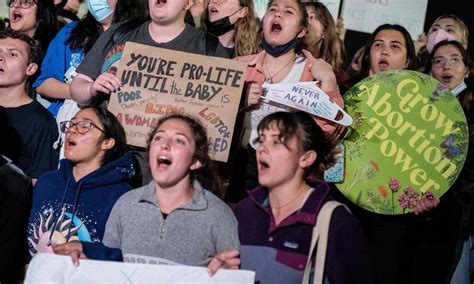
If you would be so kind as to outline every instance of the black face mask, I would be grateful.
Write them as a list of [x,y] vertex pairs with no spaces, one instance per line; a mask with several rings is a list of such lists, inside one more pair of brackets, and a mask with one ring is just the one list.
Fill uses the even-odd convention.
[[261,46],[267,53],[274,57],[278,57],[288,52],[289,51],[298,47],[302,39],[302,38],[295,37],[287,43],[282,45],[272,46],[266,42],[265,38],[263,37],[262,41]]
[[219,36],[224,34],[228,32],[233,29],[235,25],[238,21],[236,23],[232,24],[230,21],[230,17],[237,13],[244,8],[242,7],[231,15],[224,17],[213,22],[210,22],[208,18],[205,21],[206,27],[207,25],[208,32],[216,36]]

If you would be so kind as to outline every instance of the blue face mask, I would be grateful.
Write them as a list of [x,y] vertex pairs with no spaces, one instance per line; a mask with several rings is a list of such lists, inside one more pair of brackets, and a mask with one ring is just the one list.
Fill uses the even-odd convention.
[[108,0],[88,0],[88,9],[95,19],[99,22],[103,20],[112,14],[113,12],[112,8],[108,5]]
[[263,37],[261,45],[262,47],[266,52],[274,57],[278,57],[288,52],[289,51],[298,47],[302,39],[302,38],[295,37],[287,43],[282,45],[272,46],[266,42],[265,38]]
[[453,89],[451,91],[452,94],[456,97],[463,91],[467,88],[467,86],[463,80],[462,82]]

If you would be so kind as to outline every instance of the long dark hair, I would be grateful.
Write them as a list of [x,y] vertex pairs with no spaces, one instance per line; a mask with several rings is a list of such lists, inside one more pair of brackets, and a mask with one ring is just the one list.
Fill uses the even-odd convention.
[[148,150],[149,150],[151,141],[159,128],[166,121],[174,119],[183,121],[188,125],[192,132],[195,143],[195,151],[192,159],[202,162],[202,167],[196,170],[191,171],[190,177],[192,182],[196,180],[206,189],[221,197],[222,194],[220,186],[220,179],[218,175],[213,162],[210,158],[208,150],[209,148],[207,132],[203,126],[196,120],[189,116],[178,114],[171,114],[158,120],[157,124],[153,131],[152,131],[148,141]]
[[414,46],[413,41],[409,33],[403,26],[395,24],[383,24],[376,28],[376,29],[371,35],[365,46],[366,51],[362,60],[360,74],[360,80],[368,76],[371,66],[371,62],[370,53],[371,47],[378,33],[384,30],[393,30],[397,31],[401,33],[405,40],[405,47],[407,51],[407,66],[405,69],[411,70],[415,70],[416,66],[416,54]]
[[139,19],[143,21],[147,17],[149,13],[148,6],[148,0],[118,0],[115,8],[112,23],[118,23],[126,21]]
[[[473,66],[473,62],[469,54],[464,47],[459,41],[453,40],[444,40],[437,43],[429,56],[427,64],[426,64],[424,73],[429,74],[431,73],[434,55],[440,47],[450,45],[458,49],[461,54],[463,62],[467,69],[469,73]],[[461,105],[465,111],[471,111],[474,100],[474,96],[473,91],[474,85],[473,83],[474,79],[471,72],[468,77],[464,80],[467,86],[468,87],[458,95],[458,99]]]
[[70,36],[65,43],[70,45],[72,50],[76,50],[83,49],[86,54],[92,47],[102,32],[102,28],[100,24],[95,19],[89,11],[83,20],[79,21],[76,27],[72,31]]
[[[90,50],[103,31],[101,24],[97,22],[90,12],[88,12],[84,19],[78,23],[71,33],[71,34],[66,43],[70,45],[72,50],[77,50],[83,48],[85,55]],[[147,0],[118,0],[114,12],[112,24],[118,23],[130,20],[144,22],[148,14],[148,7]]]
[[37,19],[35,31],[33,38],[39,42],[43,52],[45,53],[51,41],[55,36],[57,32],[57,20],[56,9],[54,5],[52,0],[34,0],[37,6],[37,10],[36,19]]
[[265,117],[259,124],[257,130],[259,134],[273,126],[277,127],[279,131],[279,138],[287,147],[287,143],[294,137],[297,139],[297,143],[299,150],[304,152],[312,150],[316,151],[317,157],[315,161],[312,165],[305,169],[303,177],[306,181],[308,181],[320,176],[323,172],[334,164],[336,152],[333,144],[321,128],[310,115],[305,112],[275,112]]
[[115,160],[124,155],[126,151],[127,147],[125,132],[123,128],[115,116],[105,108],[97,106],[88,106],[83,109],[89,108],[93,110],[98,117],[103,131],[102,136],[102,141],[111,138],[115,140],[115,144],[111,149],[107,150],[101,162],[101,166],[111,162]]

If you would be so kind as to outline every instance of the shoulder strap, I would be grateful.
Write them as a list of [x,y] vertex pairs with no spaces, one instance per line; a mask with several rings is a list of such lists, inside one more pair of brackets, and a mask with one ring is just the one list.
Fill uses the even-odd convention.
[[219,44],[219,39],[215,36],[207,32],[206,32],[205,36],[206,42],[206,55],[211,56],[215,56],[218,44]]
[[104,49],[110,49],[116,45],[118,43],[125,43],[137,30],[148,18],[144,20],[136,19],[135,19],[119,23],[118,26],[111,36]]
[[316,224],[313,229],[312,238],[306,266],[304,273],[303,280],[303,284],[309,284],[311,269],[311,261],[314,250],[317,244],[313,284],[322,284],[323,282],[325,262],[327,247],[329,228],[332,214],[335,209],[340,206],[344,206],[348,210],[349,210],[345,205],[339,202],[335,201],[327,201],[323,206],[319,212],[317,219]]

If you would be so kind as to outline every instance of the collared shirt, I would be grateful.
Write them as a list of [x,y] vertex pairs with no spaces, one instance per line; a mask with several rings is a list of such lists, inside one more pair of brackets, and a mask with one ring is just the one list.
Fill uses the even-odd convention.
[[[268,190],[261,186],[250,192],[249,197],[240,202],[235,211],[239,224],[239,234],[241,245],[241,268],[256,271],[256,279],[264,283],[301,283],[305,266],[307,261],[312,232],[319,211],[324,203],[330,199],[328,185],[323,182],[316,182],[312,185],[314,189],[301,208],[276,225],[274,217],[268,203]],[[372,277],[370,271],[367,242],[358,221],[345,209],[341,207],[334,211],[330,225],[325,270],[325,275],[331,283],[371,283]]]

